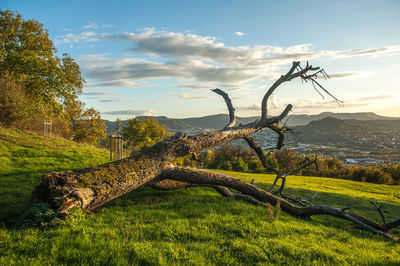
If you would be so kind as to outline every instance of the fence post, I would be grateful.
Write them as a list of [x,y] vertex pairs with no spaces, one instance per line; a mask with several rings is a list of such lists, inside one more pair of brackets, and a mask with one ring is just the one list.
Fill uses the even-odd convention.
[[112,155],[112,150],[113,146],[112,148],[113,144],[112,146],[113,139],[111,134],[109,137],[110,141],[110,159],[112,162],[113,157],[112,159],[113,156]]
[[47,137],[52,136],[52,121],[47,119],[45,119],[44,122],[44,126],[43,131],[44,129],[43,135]]

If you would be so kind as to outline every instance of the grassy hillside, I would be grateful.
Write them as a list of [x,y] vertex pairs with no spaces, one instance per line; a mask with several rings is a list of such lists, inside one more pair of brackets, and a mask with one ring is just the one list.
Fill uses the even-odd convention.
[[0,223],[8,219],[13,219],[25,208],[29,205],[32,188],[40,182],[42,174],[55,171],[66,171],[103,163],[107,161],[109,157],[107,151],[95,148],[91,146],[79,144],[59,138],[47,138],[33,133],[16,131],[5,129],[0,127],[0,213]]
[[[30,192],[38,184],[43,173],[52,171],[71,170],[108,161],[106,151],[58,139],[48,139],[32,134],[0,129],[0,238],[0,265],[27,264],[107,264],[190,264],[194,265],[225,264],[296,264],[332,264],[341,265],[400,264],[400,244],[390,242],[366,232],[350,229],[345,222],[329,217],[316,217],[311,221],[299,220],[276,210],[253,206],[246,203],[223,198],[211,189],[201,188],[163,192],[142,188],[110,202],[95,212],[84,216],[78,209],[65,221],[55,219],[48,221],[52,214],[41,204],[30,199]],[[330,204],[338,207],[353,206],[355,211],[378,219],[378,215],[368,201],[376,200],[384,204],[384,211],[390,220],[400,213],[400,201],[392,196],[399,193],[399,187],[379,185],[340,180],[311,177],[289,177],[287,194],[308,197],[318,190],[316,204]],[[273,181],[272,175],[228,173],[248,181],[254,178],[257,186],[266,187]],[[394,235],[400,236],[399,229]]]

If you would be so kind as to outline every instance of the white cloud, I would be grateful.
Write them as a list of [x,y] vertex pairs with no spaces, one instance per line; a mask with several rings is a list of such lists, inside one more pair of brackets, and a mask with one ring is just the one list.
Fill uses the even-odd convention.
[[[175,78],[188,85],[177,85],[182,88],[198,89],[202,88],[225,87],[233,89],[253,89],[257,86],[250,84],[254,79],[262,82],[266,80],[276,80],[284,71],[281,66],[297,61],[304,61],[318,58],[333,59],[356,56],[379,56],[396,52],[400,52],[400,45],[354,50],[326,50],[314,51],[311,44],[301,44],[285,47],[264,45],[246,46],[228,46],[211,36],[200,36],[189,32],[181,33],[145,29],[143,32],[137,33],[109,34],[99,34],[92,32],[84,32],[80,34],[68,34],[58,37],[57,42],[62,43],[91,42],[108,40],[119,41],[127,41],[132,43],[131,57],[119,58],[111,58],[104,54],[83,56],[79,60],[86,75],[91,81],[87,87],[128,87],[132,88],[143,87],[143,80],[166,78]],[[348,72],[330,74],[332,78],[351,78],[361,77],[372,74],[368,72],[350,71]],[[220,86],[228,83],[230,86]]]
[[112,80],[99,82],[91,84],[85,85],[85,88],[114,88],[118,87],[133,88],[142,88],[147,87],[150,85],[144,82],[134,82],[129,79],[122,79],[120,80]]
[[99,101],[103,103],[108,103],[121,102],[125,102],[132,103],[135,101],[127,99],[122,99],[118,98],[120,99],[100,99]]
[[113,95],[116,93],[110,92],[84,92],[81,94],[85,95],[94,96],[109,95]]
[[100,25],[93,22],[89,22],[89,23],[81,28],[86,29],[98,29],[111,28],[111,25],[105,24],[100,24]]
[[217,87],[215,86],[209,85],[193,84],[188,84],[186,85],[179,85],[178,88],[183,89],[201,90],[208,89],[213,89]]
[[383,100],[397,98],[397,96],[393,95],[373,95],[364,97],[358,99],[358,101],[370,101]]
[[156,111],[152,109],[141,109],[137,110],[127,109],[129,110],[125,110],[111,111],[103,112],[101,113],[107,115],[111,115],[118,116],[116,115],[131,116],[152,116],[156,114]]
[[382,47],[376,48],[372,48],[357,50],[351,50],[347,53],[345,54],[348,56],[357,56],[372,55],[383,54],[392,52],[396,52],[400,51],[400,45],[396,45],[392,46]]
[[176,96],[182,99],[201,99],[208,98],[211,96],[199,95],[190,95],[183,93],[173,93],[169,95],[174,96]]
[[79,34],[75,34],[71,33],[59,36],[60,37],[56,37],[55,42],[56,45],[63,44],[67,44],[83,42],[89,42],[100,41],[99,36],[97,33],[90,31],[86,31]]
[[237,107],[238,110],[243,111],[257,111],[261,112],[261,105],[257,104],[251,104],[253,105],[241,106]]
[[90,23],[82,27],[85,29],[98,29],[99,27],[96,23],[90,22],[88,22]]
[[246,33],[242,32],[234,32],[234,34],[240,37],[244,36]]
[[[361,71],[354,71],[352,72],[342,72],[332,73],[328,73],[329,78],[333,79],[342,78],[349,79],[358,78],[362,78],[373,75],[373,72]],[[326,78],[322,75],[318,75],[317,78],[321,79]]]

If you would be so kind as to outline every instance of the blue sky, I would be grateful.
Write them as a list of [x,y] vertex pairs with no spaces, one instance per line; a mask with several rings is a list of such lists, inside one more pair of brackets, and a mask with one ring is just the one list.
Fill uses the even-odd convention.
[[229,92],[239,116],[258,115],[263,95],[274,80],[289,69],[292,61],[299,60],[323,67],[332,78],[320,81],[332,93],[344,102],[344,107],[340,107],[327,96],[324,100],[310,84],[294,81],[282,85],[274,94],[269,103],[271,114],[279,113],[288,102],[294,104],[293,113],[298,114],[304,113],[313,114],[325,111],[340,112],[375,112],[382,115],[400,116],[400,1],[177,1],[34,1],[0,0],[2,9],[16,10],[27,19],[33,18],[43,23],[60,54],[67,52],[79,62],[86,82],[81,100],[102,112],[104,118],[113,120],[117,118],[125,119],[140,115],[165,115],[171,117],[192,117],[226,112],[223,99],[211,92],[211,88],[219,87]]

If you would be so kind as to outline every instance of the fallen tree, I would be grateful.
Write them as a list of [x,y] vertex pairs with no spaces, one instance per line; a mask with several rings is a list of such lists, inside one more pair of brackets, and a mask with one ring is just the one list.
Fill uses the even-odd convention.
[[[227,105],[230,117],[230,121],[222,130],[191,136],[179,133],[160,142],[139,154],[120,160],[101,165],[72,172],[57,172],[45,174],[40,185],[35,188],[34,194],[47,202],[60,216],[66,216],[71,208],[79,207],[86,211],[90,211],[113,199],[146,185],[159,190],[167,190],[198,186],[212,187],[223,196],[243,200],[261,206],[268,204],[275,206],[279,205],[282,210],[290,215],[305,219],[315,215],[330,215],[353,222],[358,227],[393,240],[387,232],[400,225],[400,217],[389,223],[380,224],[360,215],[348,211],[349,207],[341,209],[328,206],[314,206],[311,199],[290,198],[283,193],[287,176],[293,174],[310,165],[316,164],[317,160],[308,158],[297,168],[285,173],[279,171],[269,166],[266,159],[268,157],[257,144],[251,135],[264,128],[269,128],[278,134],[277,149],[283,147],[284,134],[291,129],[286,126],[281,126],[283,120],[292,109],[292,105],[288,104],[281,114],[277,116],[268,116],[267,102],[272,93],[283,83],[298,78],[306,82],[311,82],[315,89],[322,95],[321,91],[333,97],[339,104],[343,103],[332,95],[315,80],[319,76],[328,77],[324,70],[308,64],[304,67],[300,67],[300,62],[293,62],[292,66],[288,72],[280,77],[267,91],[261,103],[261,118],[249,124],[235,126],[236,121],[235,110],[229,97],[224,91],[217,89],[212,90],[223,97]],[[172,166],[172,162],[177,158],[196,153],[237,139],[244,139],[258,156],[263,166],[276,174],[276,179],[268,191],[263,190],[252,184],[225,174]],[[279,189],[274,191],[280,178],[281,182]],[[236,190],[241,193],[233,193],[228,188]]]

